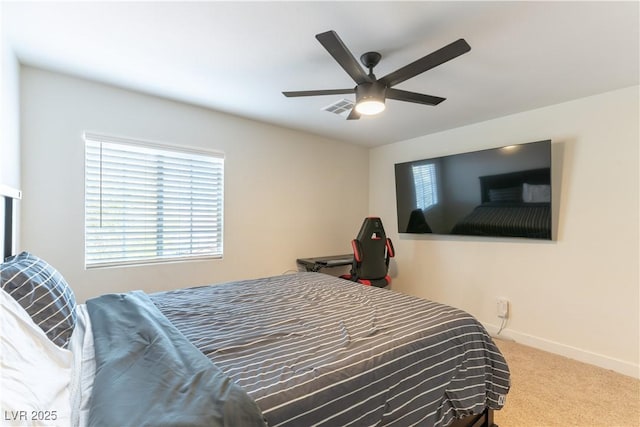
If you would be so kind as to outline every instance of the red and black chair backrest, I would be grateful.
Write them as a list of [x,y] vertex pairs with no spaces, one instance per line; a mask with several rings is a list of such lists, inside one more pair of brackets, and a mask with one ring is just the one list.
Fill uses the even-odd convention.
[[391,280],[388,274],[389,259],[394,256],[394,250],[391,240],[387,238],[380,218],[376,217],[366,217],[356,238],[352,242],[354,258],[350,275],[342,276],[345,278],[365,284],[380,287],[384,287],[390,284]]

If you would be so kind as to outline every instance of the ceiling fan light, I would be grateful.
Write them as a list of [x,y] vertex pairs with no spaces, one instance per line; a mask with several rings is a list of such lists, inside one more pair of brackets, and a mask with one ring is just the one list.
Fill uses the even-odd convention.
[[386,88],[382,85],[376,82],[377,83],[363,83],[357,86],[355,90],[356,92],[356,100],[355,111],[362,115],[373,115],[381,113],[385,108],[385,94]]
[[375,99],[366,99],[358,102],[355,107],[356,111],[360,114],[365,115],[373,115],[378,114],[385,110],[385,102]]

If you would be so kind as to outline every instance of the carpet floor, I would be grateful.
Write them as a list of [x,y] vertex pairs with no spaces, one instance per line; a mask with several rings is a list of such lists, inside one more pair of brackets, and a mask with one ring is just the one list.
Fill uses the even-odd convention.
[[502,339],[494,340],[506,359],[511,371],[511,388],[503,409],[495,412],[495,423],[502,427],[567,427],[571,426],[590,427],[640,427],[640,380],[614,372]]

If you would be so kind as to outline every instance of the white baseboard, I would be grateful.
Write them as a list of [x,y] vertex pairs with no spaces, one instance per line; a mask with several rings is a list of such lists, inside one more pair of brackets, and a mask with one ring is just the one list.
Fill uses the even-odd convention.
[[631,377],[640,379],[640,366],[629,362],[570,346],[557,342],[545,339],[516,331],[506,328],[501,331],[499,335],[496,335],[500,326],[483,323],[483,325],[492,336],[500,339],[511,340],[521,344],[590,364],[617,372]]

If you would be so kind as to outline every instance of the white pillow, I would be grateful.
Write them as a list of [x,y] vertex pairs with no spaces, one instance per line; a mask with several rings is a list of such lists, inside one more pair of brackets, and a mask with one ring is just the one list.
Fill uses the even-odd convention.
[[71,410],[69,388],[73,359],[71,351],[59,347],[50,340],[40,327],[36,325],[26,311],[9,295],[0,288],[0,407],[1,413],[0,426],[69,426]]
[[551,189],[550,185],[536,185],[524,183],[523,186],[523,201],[526,203],[532,203],[551,202]]

